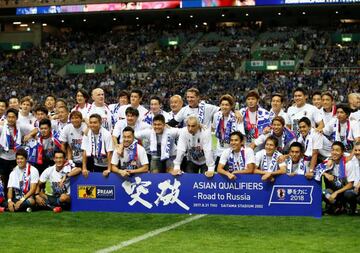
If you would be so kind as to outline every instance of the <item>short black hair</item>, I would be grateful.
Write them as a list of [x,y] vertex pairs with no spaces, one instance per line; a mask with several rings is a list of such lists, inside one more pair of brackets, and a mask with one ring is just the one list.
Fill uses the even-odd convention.
[[276,149],[278,147],[279,143],[278,139],[273,135],[269,135],[271,136],[267,137],[265,143],[269,140],[273,141],[274,142]]
[[158,121],[162,121],[160,122],[165,123],[165,118],[162,114],[158,114],[154,116],[153,121],[153,122]]
[[135,93],[139,95],[140,98],[144,97],[143,96],[143,92],[139,89],[134,89],[130,92],[133,93]]
[[352,111],[351,108],[346,104],[343,103],[336,105],[337,110],[340,109],[342,109],[348,116],[350,115]]
[[238,136],[242,142],[244,139],[244,135],[239,131],[235,131],[230,134],[230,138],[233,136]]
[[88,102],[90,98],[90,96],[88,92],[84,89],[80,88],[82,89],[78,89],[76,93],[77,95],[77,93],[81,93],[83,96],[85,100],[85,102]]
[[302,123],[303,122],[308,126],[312,127],[311,126],[311,122],[310,119],[306,117],[302,117],[299,121],[298,124]]
[[40,120],[39,125],[40,128],[42,125],[48,125],[51,129],[51,123],[50,119],[45,118],[45,119]]
[[345,150],[345,147],[343,143],[339,141],[335,141],[332,145],[331,147],[335,146],[339,146],[340,147],[342,152],[346,151]]
[[28,158],[28,154],[26,150],[22,148],[21,148],[17,150],[16,153],[16,157],[19,156],[23,156],[26,160]]
[[132,132],[133,136],[134,134],[134,129],[129,126],[126,126],[123,130],[122,132],[124,133],[125,132]]
[[10,113],[12,113],[16,115],[16,118],[18,118],[18,113],[19,113],[17,109],[13,108],[9,108],[6,112],[6,116],[7,115]]
[[134,116],[139,117],[139,113],[138,109],[132,107],[128,107],[125,111],[125,115],[130,114]]
[[304,146],[299,142],[294,142],[290,145],[289,149],[290,151],[292,147],[296,147],[300,148],[301,153],[305,152],[304,151]]
[[96,118],[100,123],[101,124],[102,123],[102,119],[100,115],[96,113],[91,115],[90,115],[89,119],[92,118]]
[[304,96],[305,95],[306,97],[307,93],[304,88],[300,87],[298,87],[294,89],[293,94],[294,96],[295,92],[302,92]]

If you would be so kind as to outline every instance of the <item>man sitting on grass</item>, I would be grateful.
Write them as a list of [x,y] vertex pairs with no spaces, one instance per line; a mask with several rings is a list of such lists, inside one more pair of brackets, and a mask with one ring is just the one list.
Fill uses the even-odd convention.
[[[73,163],[69,164],[66,160],[64,151],[57,150],[59,151],[55,151],[54,158],[55,165],[49,167],[41,174],[39,183],[35,194],[36,202],[40,207],[48,209],[49,208],[55,212],[59,212],[63,209],[69,209],[70,205],[70,177],[78,175],[81,171],[81,168],[75,167]],[[44,190],[46,182],[49,182],[51,187],[52,195],[48,194],[45,194]]]

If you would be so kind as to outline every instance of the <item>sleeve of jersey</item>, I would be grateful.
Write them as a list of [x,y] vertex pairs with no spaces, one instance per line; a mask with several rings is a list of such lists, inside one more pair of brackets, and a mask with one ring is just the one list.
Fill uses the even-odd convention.
[[203,139],[203,147],[206,163],[207,166],[209,171],[214,171],[215,169],[215,163],[213,157],[212,147],[212,143],[211,132],[208,130],[206,130],[203,135],[202,137]]
[[231,149],[227,149],[223,151],[220,157],[219,164],[226,165],[227,162],[231,151]]
[[180,170],[180,167],[186,151],[186,135],[184,131],[182,131],[179,136],[179,138],[177,146],[177,152],[176,157],[174,161],[174,170]]

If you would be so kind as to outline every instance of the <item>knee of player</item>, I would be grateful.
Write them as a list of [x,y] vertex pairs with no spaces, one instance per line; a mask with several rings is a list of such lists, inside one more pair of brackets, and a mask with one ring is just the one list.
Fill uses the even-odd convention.
[[59,199],[60,201],[60,202],[64,203],[65,202],[70,202],[70,196],[66,194],[62,194]]

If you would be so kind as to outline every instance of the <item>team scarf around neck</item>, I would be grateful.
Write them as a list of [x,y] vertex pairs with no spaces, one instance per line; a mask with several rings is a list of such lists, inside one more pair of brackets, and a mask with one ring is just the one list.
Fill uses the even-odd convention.
[[312,155],[312,147],[311,149],[311,150],[308,150],[308,147],[311,147],[313,146],[312,139],[312,133],[313,129],[310,129],[306,136],[302,136],[300,133],[300,137],[296,140],[299,142],[303,144],[305,152],[305,157],[306,155],[309,159]]
[[[334,162],[332,167],[327,167],[328,159],[326,159],[315,168],[315,174],[314,178],[316,181],[320,181],[323,174],[328,171],[332,171],[334,168],[336,164]],[[342,179],[346,178],[346,157],[344,156],[340,158],[339,165],[339,174],[338,178],[342,180]]]
[[21,189],[24,194],[25,195],[30,189],[30,180],[31,170],[31,166],[28,162],[26,165],[27,165],[26,168],[23,173],[23,189]]
[[[40,165],[43,164],[43,156],[44,151],[43,140],[44,140],[42,136],[40,135],[38,139],[37,148],[37,154],[36,163]],[[55,134],[54,135],[52,131],[49,138],[58,149],[61,149],[61,143]]]
[[103,132],[101,127],[99,131],[99,132],[97,140],[95,135],[91,130],[91,156],[99,159],[104,157],[106,156],[105,145],[103,138]]
[[250,136],[251,139],[256,138],[259,136],[258,121],[258,109],[255,113],[256,115],[255,124],[252,124],[250,121],[250,110],[247,108],[245,112],[244,122],[245,130],[248,134],[246,135]]
[[331,135],[331,141],[341,141],[345,146],[347,151],[352,146],[352,142],[350,134],[350,121],[351,120],[347,119],[346,124],[346,135],[343,142],[341,139],[341,125],[338,119],[336,119],[334,123],[333,129],[334,131]]
[[3,130],[0,136],[0,145],[4,150],[4,151],[8,152],[10,149],[11,147],[16,153],[16,150],[20,148],[21,144],[21,135],[20,130],[18,130],[16,126],[14,127],[12,131],[11,130],[7,123],[5,123],[3,127]]
[[220,141],[221,143],[225,143],[229,144],[230,142],[230,134],[235,130],[236,122],[235,113],[231,111],[228,117],[228,120],[225,127],[225,118],[221,111],[219,113],[216,122],[216,126],[215,135]]
[[[173,138],[171,138],[169,131],[165,128],[161,138],[161,155],[160,160],[162,161],[170,158],[170,153],[173,146],[174,142]],[[157,138],[156,134],[154,130],[151,130],[150,141],[150,151],[152,155],[156,155],[157,153]]]
[[[144,116],[143,122],[148,123],[146,124],[152,125],[153,123],[153,119],[155,115],[152,111],[149,110]],[[159,113],[156,114],[161,114],[162,116],[163,112],[164,111],[160,110]]]
[[201,101],[198,106],[198,117],[201,124],[204,124],[205,114],[205,108],[206,104],[205,101]]
[[277,160],[281,154],[281,153],[276,150],[272,155],[271,162],[270,160],[270,165],[269,167],[266,153],[265,151],[264,154],[262,162],[262,170],[268,172],[272,172],[276,171],[277,165],[278,167]]
[[[280,146],[278,147],[279,151],[282,151],[292,140],[296,139],[296,137],[295,133],[286,127],[283,127],[283,132],[281,138],[282,138],[281,147]],[[271,134],[275,136],[276,136],[272,129]]]
[[301,158],[298,163],[298,168],[295,170],[293,166],[293,163],[291,158],[289,157],[286,161],[286,172],[287,174],[294,173],[296,171],[298,172],[296,174],[300,175],[304,175],[305,174],[307,169],[304,158]]
[[229,172],[237,171],[241,170],[245,170],[245,148],[243,147],[241,147],[237,161],[235,158],[235,152],[233,151],[231,152],[228,160]]

